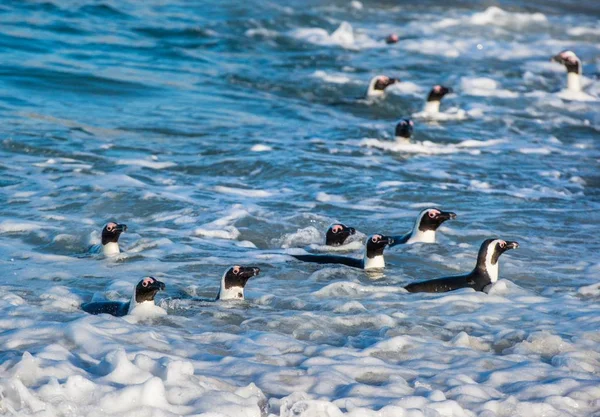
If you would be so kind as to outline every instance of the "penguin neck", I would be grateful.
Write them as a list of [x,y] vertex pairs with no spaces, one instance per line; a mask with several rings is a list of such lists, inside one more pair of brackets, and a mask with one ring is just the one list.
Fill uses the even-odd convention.
[[424,108],[424,112],[432,114],[439,113],[440,104],[440,100],[430,100],[432,101],[427,101]]
[[369,86],[369,88],[367,92],[367,98],[375,98],[382,97],[385,95],[385,91],[383,90],[378,90],[373,87],[374,86]]
[[429,230],[423,231],[419,230],[418,225],[415,225],[411,234],[409,238],[406,243],[436,243],[436,230]]
[[132,314],[134,310],[138,309],[139,308],[148,306],[151,307],[155,307],[154,300],[151,300],[139,302],[136,301],[136,291],[135,287],[131,298],[129,302],[129,308],[127,314]]
[[233,286],[229,288],[226,288],[225,283],[225,274],[222,278],[218,294],[217,295],[216,300],[244,300],[244,287],[237,286]]
[[108,256],[118,254],[120,253],[118,242],[109,242],[103,245],[103,253]]
[[568,72],[567,75],[567,89],[570,91],[575,92],[579,92],[582,90],[581,85],[581,75],[575,72]]
[[371,258],[367,256],[366,249],[365,252],[363,260],[363,269],[368,269],[383,268],[385,267],[385,263],[383,254],[372,257]]
[[474,272],[486,275],[489,279],[491,283],[495,283],[498,279],[499,275],[499,259],[497,259],[495,264],[492,263],[492,259],[494,252],[493,250],[489,250],[485,252],[485,257],[479,255],[477,265]]

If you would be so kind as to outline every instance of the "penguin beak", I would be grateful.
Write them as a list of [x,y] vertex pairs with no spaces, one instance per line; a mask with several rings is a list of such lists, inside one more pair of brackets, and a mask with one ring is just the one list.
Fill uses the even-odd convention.
[[384,244],[385,245],[389,245],[394,243],[394,239],[392,237],[386,236],[382,236],[381,240],[380,238],[380,243]]
[[515,241],[507,241],[506,243],[505,250],[515,249],[519,247],[519,243]]
[[164,283],[160,281],[155,280],[154,282],[150,284],[147,288],[153,290],[158,291],[162,291],[166,289],[166,287]]
[[239,274],[243,277],[248,279],[259,274],[260,272],[260,268],[256,267],[243,267]]
[[351,227],[349,227],[348,230],[350,235],[354,235],[356,233],[356,229]]
[[561,54],[558,54],[554,56],[549,60],[552,62],[557,62],[561,64],[565,64],[565,62],[563,58],[562,59]]
[[127,225],[123,224],[117,224],[117,225],[114,230],[119,233],[126,232],[127,230]]
[[452,219],[456,219],[457,215],[453,212],[446,212],[442,211],[438,216],[442,221],[446,221]]

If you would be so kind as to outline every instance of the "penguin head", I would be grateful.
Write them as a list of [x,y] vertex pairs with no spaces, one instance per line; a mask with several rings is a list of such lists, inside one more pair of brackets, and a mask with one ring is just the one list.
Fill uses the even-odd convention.
[[394,239],[388,236],[380,235],[381,234],[376,234],[369,237],[366,243],[366,255],[368,258],[372,258],[383,255],[384,250],[387,245],[393,243]]
[[568,73],[572,73],[581,74],[581,62],[575,53],[569,50],[565,50],[554,56],[552,60],[564,65]]
[[519,246],[518,242],[514,241],[507,241],[496,238],[484,240],[479,251],[477,265],[480,268],[484,268],[489,271],[490,269],[497,268],[498,259],[502,254],[508,250],[518,248]]
[[396,33],[392,33],[385,38],[385,42],[388,44],[394,44],[398,42],[399,41],[399,37],[398,36]]
[[400,137],[409,139],[412,135],[414,124],[414,122],[410,119],[402,119],[396,124],[395,135],[396,137]]
[[154,301],[154,298],[157,292],[165,289],[165,284],[157,280],[153,277],[146,277],[137,284],[135,291],[135,299],[136,303],[140,303],[148,301]]
[[101,239],[102,237],[102,245],[106,245],[108,243],[114,242],[114,243],[118,242],[120,235],[127,230],[127,226],[124,224],[120,224],[113,222],[108,222],[102,230]]
[[218,296],[217,299],[222,300],[237,299],[244,300],[244,289],[247,282],[250,278],[259,274],[261,270],[257,267],[247,267],[236,265],[226,270],[222,278]]
[[439,228],[441,224],[448,220],[456,218],[456,214],[453,212],[442,211],[436,208],[428,208],[421,211],[417,220],[418,230],[422,232],[435,231]]
[[380,76],[373,77],[369,83],[369,87],[367,91],[367,97],[382,97],[385,93],[385,89],[391,85],[395,83],[400,82],[400,80],[393,78],[388,77],[384,75],[378,75]]
[[441,101],[442,98],[447,94],[452,92],[452,89],[441,85],[437,85],[433,86],[428,96],[427,100],[428,102],[435,101]]
[[349,227],[343,224],[339,223],[335,223],[328,227],[326,234],[326,245],[335,246],[339,246],[343,244],[350,235],[354,235],[356,232],[355,228]]

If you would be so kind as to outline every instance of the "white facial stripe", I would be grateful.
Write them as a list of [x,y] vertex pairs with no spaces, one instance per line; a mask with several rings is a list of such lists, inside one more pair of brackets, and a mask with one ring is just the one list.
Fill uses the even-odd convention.
[[487,249],[485,266],[489,276],[492,283],[496,282],[498,280],[499,266],[499,261],[494,265],[491,261],[496,249],[496,245],[502,242],[506,245],[506,242],[498,239],[493,241],[489,244]]

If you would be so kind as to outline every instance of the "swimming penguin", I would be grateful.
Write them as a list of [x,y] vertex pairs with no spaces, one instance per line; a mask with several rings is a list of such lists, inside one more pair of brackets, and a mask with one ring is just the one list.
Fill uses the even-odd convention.
[[581,80],[582,76],[582,65],[581,61],[573,51],[566,50],[561,52],[552,58],[552,60],[564,65],[567,71],[567,90],[574,92],[580,92],[582,89],[582,84]]
[[367,99],[372,98],[385,97],[385,89],[389,86],[397,82],[400,82],[400,80],[388,77],[383,75],[378,75],[380,76],[373,77],[370,81],[366,96]]
[[421,211],[417,217],[412,230],[404,235],[393,236],[394,242],[389,246],[392,247],[401,244],[424,243],[435,243],[436,235],[436,231],[445,221],[456,218],[456,214],[452,212],[448,212],[442,211],[436,208],[428,208]]
[[442,98],[447,94],[453,92],[450,88],[440,85],[435,85],[431,90],[429,94],[423,111],[429,114],[435,114],[439,113],[440,103]]
[[244,300],[244,289],[247,282],[250,278],[259,274],[261,270],[257,267],[247,267],[236,265],[226,270],[222,277],[219,291],[215,300]]
[[441,278],[409,284],[405,288],[410,292],[446,292],[468,287],[483,292],[485,287],[498,281],[499,269],[498,261],[501,254],[508,250],[519,248],[518,242],[514,242],[497,239],[487,239],[482,244],[479,250],[476,267],[468,274]]
[[120,224],[113,222],[109,222],[102,228],[101,239],[101,245],[94,245],[90,248],[90,252],[95,253],[99,253],[102,251],[103,255],[109,256],[114,255],[120,253],[118,242],[119,237],[123,232],[127,231],[127,226],[124,224]]
[[165,289],[165,284],[152,277],[146,277],[139,282],[134,288],[134,292],[131,300],[127,302],[109,301],[82,303],[81,308],[88,313],[96,315],[99,314],[110,314],[119,317],[131,314],[137,309],[150,304],[155,308],[160,308],[154,305],[154,299],[157,292]]
[[385,42],[388,44],[394,44],[398,42],[399,40],[398,34],[392,33],[385,38]]
[[395,130],[395,135],[396,139],[410,139],[413,131],[414,123],[411,119],[406,118],[400,120],[397,124]]
[[356,268],[368,270],[368,269],[385,268],[385,263],[383,253],[386,246],[393,243],[393,238],[377,234],[369,237],[365,245],[365,251],[363,259],[359,259],[350,257],[335,255],[289,255],[301,261],[323,264],[341,264]]
[[326,245],[331,246],[339,246],[345,243],[346,239],[350,236],[355,234],[356,232],[355,228],[348,227],[344,224],[338,223],[330,225],[326,233]]

